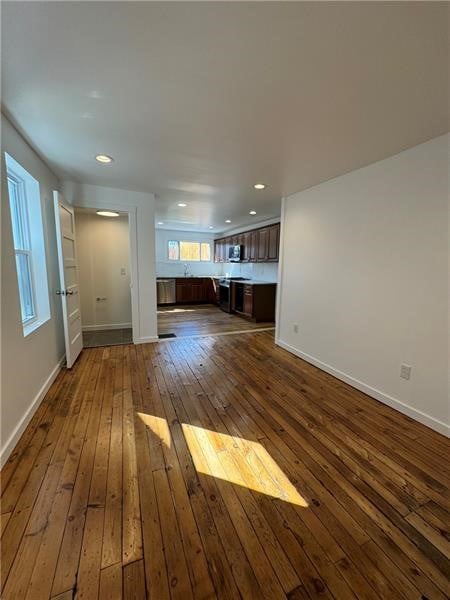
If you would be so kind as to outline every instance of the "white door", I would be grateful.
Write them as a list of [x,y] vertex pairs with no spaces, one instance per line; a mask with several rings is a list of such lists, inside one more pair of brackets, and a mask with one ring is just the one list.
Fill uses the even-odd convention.
[[67,368],[71,368],[81,351],[83,346],[78,279],[78,269],[75,239],[75,232],[74,211],[72,207],[65,203],[61,193],[54,191],[54,202],[58,258],[60,278],[60,288],[56,293],[60,295],[62,303]]

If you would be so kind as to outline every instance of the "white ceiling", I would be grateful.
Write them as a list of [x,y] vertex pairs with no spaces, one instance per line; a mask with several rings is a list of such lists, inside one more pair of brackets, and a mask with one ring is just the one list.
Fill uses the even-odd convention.
[[[448,131],[448,7],[447,3],[231,2],[2,2],[2,44],[3,106],[6,113],[61,177],[87,183],[157,193],[157,218],[169,227],[202,230],[213,224],[217,232],[278,215],[280,198],[387,156]],[[116,159],[110,167],[97,164],[93,157],[98,153],[108,153]],[[268,184],[262,193],[252,188],[257,180]],[[248,210],[256,209],[257,217],[249,217]],[[185,209],[178,208],[177,202],[189,204]]]

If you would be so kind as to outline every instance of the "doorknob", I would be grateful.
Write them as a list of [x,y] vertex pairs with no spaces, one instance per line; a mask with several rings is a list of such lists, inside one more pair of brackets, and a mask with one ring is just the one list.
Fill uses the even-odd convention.
[[74,293],[74,291],[72,290],[67,289],[65,292],[66,295],[73,295]]
[[65,295],[65,294],[64,290],[56,290],[56,295]]

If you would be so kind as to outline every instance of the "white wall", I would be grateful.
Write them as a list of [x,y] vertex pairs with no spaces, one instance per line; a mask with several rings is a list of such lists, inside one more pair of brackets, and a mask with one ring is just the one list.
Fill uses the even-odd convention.
[[155,199],[153,194],[117,189],[65,181],[62,184],[65,198],[75,206],[87,208],[100,208],[127,211],[129,216],[131,281],[132,289],[132,315],[133,339],[135,343],[141,343],[157,341],[156,282],[155,259]]
[[226,276],[243,277],[255,280],[276,283],[278,276],[278,263],[227,263],[223,265],[223,271]]
[[[289,197],[283,201],[282,228],[282,265],[277,340],[280,345],[384,402],[444,433],[449,431],[448,349],[448,171],[448,136],[443,136],[392,157]],[[413,366],[409,382],[399,377],[401,363]],[[299,324],[299,333],[294,333],[294,323]]]
[[[53,190],[60,188],[56,177],[7,120],[2,115],[1,198],[1,252],[2,256],[1,291],[1,464],[3,464],[14,447],[32,415],[58,372],[61,361],[65,354],[60,300],[54,293],[59,281],[53,206]],[[17,280],[15,264],[4,158],[5,151],[17,161],[39,182],[45,238],[48,281],[39,284],[49,286],[51,319],[24,339],[21,319]]]
[[102,217],[93,212],[83,212],[75,210],[75,218],[82,321],[83,330],[131,327],[132,314],[131,305],[128,215],[123,215],[113,218]]

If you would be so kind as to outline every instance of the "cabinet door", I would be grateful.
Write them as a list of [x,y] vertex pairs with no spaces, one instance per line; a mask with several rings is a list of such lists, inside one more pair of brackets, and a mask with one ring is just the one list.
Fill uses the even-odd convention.
[[239,243],[241,244],[242,248],[241,261],[244,262],[249,262],[250,258],[251,232],[247,232],[243,234],[241,234]]
[[269,232],[269,228],[265,228],[258,231],[258,249],[257,260],[262,263],[268,259],[268,254]]
[[258,249],[258,242],[259,238],[257,230],[252,230],[254,231],[249,232],[249,256],[248,258],[249,262],[255,262],[257,261]]
[[214,243],[214,262],[217,263],[221,261],[220,250],[220,240],[215,240]]
[[217,280],[210,278],[205,278],[204,283],[204,296],[206,302],[216,304],[216,294]]
[[184,303],[191,302],[193,297],[192,294],[192,288],[191,284],[186,283],[177,281],[176,288],[176,303]]
[[279,236],[280,228],[279,224],[268,227],[268,249],[267,260],[274,262],[278,261],[279,257]]
[[221,261],[219,262],[226,262],[227,258],[227,244],[226,239],[222,239],[221,242],[221,249],[220,253],[221,257]]
[[232,244],[232,239],[233,238],[230,237],[226,238],[225,251],[225,262],[229,262],[229,254],[230,248]]
[[244,284],[243,306],[243,313],[249,316],[249,317],[253,316],[253,286],[245,285]]
[[199,280],[199,281],[191,284],[192,292],[192,301],[195,302],[203,302],[205,299],[205,292],[204,294],[205,289],[204,284],[202,280]]

